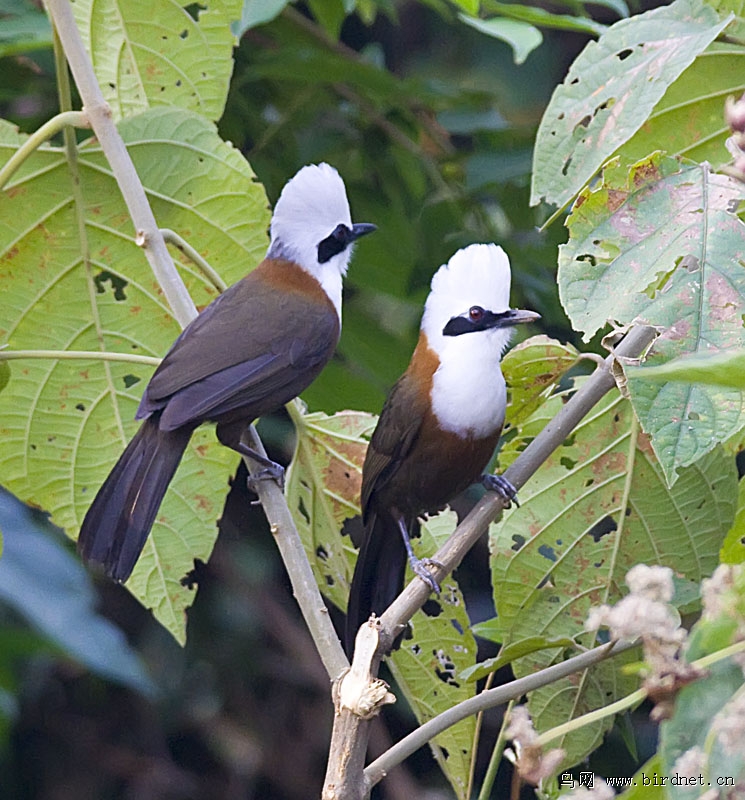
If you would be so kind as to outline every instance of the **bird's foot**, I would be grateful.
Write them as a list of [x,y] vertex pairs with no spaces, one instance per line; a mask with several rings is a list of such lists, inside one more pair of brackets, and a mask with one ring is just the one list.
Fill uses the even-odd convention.
[[426,558],[424,560],[410,554],[409,560],[412,570],[435,594],[439,595],[441,591],[440,587],[429,568],[442,568],[442,564],[432,559]]
[[247,477],[247,484],[249,489],[255,492],[259,482],[269,480],[276,482],[280,489],[284,491],[285,483],[285,469],[280,465],[274,462],[268,462],[267,465],[254,475]]
[[508,508],[513,502],[517,508],[520,505],[517,498],[517,490],[507,479],[500,475],[490,474],[483,474],[481,478],[482,485],[488,490],[493,491],[500,495],[507,503]]

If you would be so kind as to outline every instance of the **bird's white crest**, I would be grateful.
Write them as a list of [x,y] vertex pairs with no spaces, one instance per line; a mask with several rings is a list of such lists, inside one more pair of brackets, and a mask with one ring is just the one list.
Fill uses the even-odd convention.
[[350,210],[344,182],[336,170],[326,163],[304,166],[285,185],[275,206],[270,229],[271,239],[268,256],[284,258],[295,262],[319,281],[341,316],[341,298],[342,278],[346,273],[352,250],[352,245],[322,264],[318,260],[318,244],[332,233],[339,224],[352,225]]
[[467,333],[457,336],[443,336],[443,330],[451,318],[467,313],[472,306],[479,306],[494,313],[508,310],[511,278],[509,259],[502,248],[494,244],[475,244],[458,251],[433,277],[422,321],[422,328],[430,346],[439,357],[440,364],[434,376],[431,399],[434,412],[443,428],[462,435],[488,436],[503,425],[506,402],[506,389],[500,366],[501,356],[509,341],[512,328],[499,328]]

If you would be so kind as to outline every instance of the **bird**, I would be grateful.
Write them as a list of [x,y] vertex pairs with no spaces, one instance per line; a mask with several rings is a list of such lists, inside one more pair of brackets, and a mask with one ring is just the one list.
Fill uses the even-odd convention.
[[254,420],[283,406],[310,385],[333,354],[341,331],[342,280],[346,273],[355,240],[377,229],[372,223],[352,223],[345,185],[335,168],[325,163],[305,165],[283,186],[270,222],[270,243],[265,257],[257,267],[210,303],[182,332],[158,366],[145,389],[135,417],[144,421],[94,498],[84,518],[78,538],[78,550],[85,562],[97,565],[111,578],[122,583],[129,577],[144,546],[164,496],[194,430],[204,422],[216,422],[216,436],[222,444],[257,461],[263,467],[257,478],[282,480],[282,467],[252,451],[240,438]]
[[516,490],[503,476],[483,473],[496,449],[505,420],[506,387],[499,363],[515,325],[539,320],[537,312],[509,308],[511,273],[508,255],[497,244],[474,244],[458,251],[435,273],[425,305],[418,341],[408,366],[387,397],[367,448],[362,470],[361,507],[364,532],[350,587],[345,636],[346,651],[351,658],[356,633],[372,614],[380,615],[402,590],[407,559],[415,573],[436,593],[440,590],[428,567],[432,564],[417,558],[412,551],[409,533],[420,515],[437,511],[473,483],[480,482],[487,488],[498,492],[509,502],[517,501]]

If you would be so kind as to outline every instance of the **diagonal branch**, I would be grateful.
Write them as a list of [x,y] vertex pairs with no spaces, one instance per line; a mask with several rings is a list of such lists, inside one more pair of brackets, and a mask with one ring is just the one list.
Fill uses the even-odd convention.
[[[519,490],[555,449],[559,447],[580,421],[605,394],[616,385],[613,368],[617,358],[635,358],[645,351],[655,338],[656,332],[651,326],[640,326],[632,329],[604,362],[520,455],[503,476]],[[372,786],[365,781],[362,772],[369,734],[369,720],[356,715],[349,707],[341,706],[335,718],[323,797],[336,800],[363,800]],[[358,641],[376,637],[378,644],[373,656],[366,665],[358,655],[356,646],[353,668],[358,675],[367,668],[372,679],[376,676],[383,656],[390,648],[397,634],[418,609],[425,603],[429,595],[429,588],[416,578],[404,590],[374,625],[364,624],[358,635]],[[433,569],[433,575],[438,582],[458,566],[466,553],[504,508],[504,500],[496,493],[488,492],[433,557],[442,567]],[[345,696],[343,678],[338,695]]]

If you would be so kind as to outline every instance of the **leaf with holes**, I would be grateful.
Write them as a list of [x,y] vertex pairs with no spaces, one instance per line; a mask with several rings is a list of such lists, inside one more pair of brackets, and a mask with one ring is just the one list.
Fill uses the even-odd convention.
[[[477,650],[462,594],[454,578],[450,575],[441,585],[440,597],[431,596],[424,608],[416,613],[411,622],[410,634],[405,635],[400,647],[386,660],[389,668],[412,708],[418,721],[422,723],[475,694],[476,686],[460,679],[460,674],[475,663]],[[456,796],[465,800],[468,788],[472,750],[476,727],[475,717],[471,716],[437,736],[431,744],[434,757],[450,782]],[[455,529],[457,520],[454,512],[446,511],[423,522],[421,537],[412,542],[418,557],[432,556]],[[414,579],[411,570],[407,567],[407,581]]]
[[743,75],[745,67],[745,48],[738,44],[714,42],[671,84],[643,125],[617,152],[625,163],[633,163],[659,150],[673,156],[681,155],[698,162],[709,161],[715,169],[732,160],[724,144],[731,132],[724,120],[723,111],[725,100],[730,96],[740,96],[745,90]]
[[204,0],[198,4],[177,0],[117,0],[104,4],[88,0],[77,0],[72,5],[77,25],[93,64],[97,79],[116,119],[134,116],[154,106],[171,105],[198,112],[209,119],[216,120],[222,117],[233,67],[232,52],[235,42],[229,26],[241,17],[242,0]]
[[[734,212],[745,197],[743,184],[723,175],[712,174],[706,165],[682,165],[676,160],[656,155],[633,166],[628,172],[616,162],[605,168],[602,181],[595,189],[583,191],[569,220],[570,241],[560,249],[558,281],[561,300],[575,328],[589,338],[611,318],[625,325],[639,319],[665,329],[644,364],[652,366],[686,354],[709,354],[745,346],[742,310],[745,300],[745,225]],[[713,386],[647,381],[641,369],[629,377],[628,386],[635,409],[645,431],[652,435],[652,444],[670,483],[680,467],[690,464],[745,426],[745,393]]]
[[[669,566],[681,577],[698,582],[717,566],[719,548],[734,519],[737,478],[733,461],[719,448],[683,471],[671,490],[645,435],[639,431],[630,404],[615,391],[604,398],[579,424],[569,439],[553,453],[521,491],[521,507],[507,511],[501,522],[490,527],[491,565],[496,607],[505,645],[535,636],[576,637],[582,635],[587,614],[592,605],[617,602],[624,592],[624,577],[629,568],[639,562]],[[534,694],[531,699],[542,731],[614,700],[632,688],[614,661]],[[613,720],[606,720],[559,744],[569,752],[567,762],[575,763],[595,746]],[[561,649],[532,654],[512,664],[516,675],[529,674],[563,657]],[[563,393],[551,398],[539,411],[546,416],[554,416],[566,399]]]
[[[62,149],[43,146],[26,161],[0,196],[0,282],[3,287],[0,338],[14,349],[82,350],[162,357],[180,331],[139,246],[135,243],[133,226],[107,162],[93,138],[81,145],[78,163],[78,194]],[[4,484],[21,498],[49,510],[55,522],[72,534],[77,531],[92,498],[138,425],[132,418],[153,367],[142,363],[104,362],[94,358],[89,361],[15,360],[9,384],[0,395],[0,466]],[[120,128],[160,224],[180,232],[231,284],[259,262],[266,248],[267,204],[265,193],[241,154],[220,139],[212,123],[180,109],[157,109],[122,123]],[[180,641],[184,639],[185,611],[194,592],[180,583],[196,558],[207,559],[217,533],[216,522],[238,457],[216,444],[212,431],[197,431],[171,486],[141,558],[127,586]],[[216,294],[194,265],[184,262],[181,271],[197,305],[206,305]],[[0,126],[0,162],[4,162],[26,138],[5,123]]]
[[378,418],[365,412],[344,411],[331,416],[322,413],[294,414],[297,436],[295,452],[287,475],[286,494],[288,503],[319,586],[323,594],[340,609],[345,611],[354,563],[354,548],[349,538],[341,535],[345,522],[359,515],[360,492],[362,469],[368,441]]
[[563,344],[544,335],[538,335],[530,338],[518,344],[507,353],[502,361],[502,370],[509,388],[509,402],[506,414],[505,432],[529,417],[548,396],[561,376],[578,362],[579,352],[569,344]]
[[617,22],[595,42],[590,42],[574,62],[563,84],[556,89],[540,124],[535,147],[531,203],[536,204],[543,200],[563,207],[590,180],[605,161],[640,129],[668,88],[726,26],[729,18],[722,21],[712,8],[699,0],[676,0],[672,4]]

